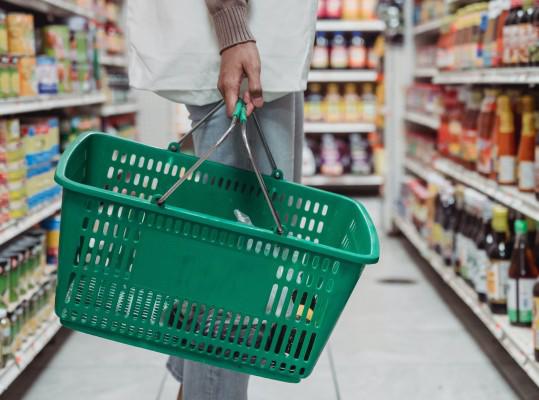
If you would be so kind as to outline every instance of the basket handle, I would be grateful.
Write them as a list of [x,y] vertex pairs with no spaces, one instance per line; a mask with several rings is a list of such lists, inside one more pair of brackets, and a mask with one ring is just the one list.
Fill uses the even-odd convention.
[[[242,139],[248,156],[260,186],[273,218],[276,226],[275,230],[280,235],[284,233],[284,230],[278,214],[269,195],[268,191],[262,176],[257,166],[247,138],[246,125],[247,120],[246,107],[245,103],[240,99],[237,104],[232,119],[230,126],[214,145],[207,150],[189,169],[183,176],[170,187],[164,195],[156,199],[157,205],[162,206],[167,199],[199,168],[228,137],[235,127],[239,124],[241,128]],[[258,120],[254,121],[257,126],[257,130],[264,144],[270,163],[276,165],[260,128]],[[219,104],[211,110],[209,114],[205,117],[188,133],[189,135],[214,113],[223,105]],[[282,179],[282,172],[275,167],[272,175],[277,179]],[[177,145],[182,145],[180,141]]]
[[[252,116],[257,132],[263,146],[272,170],[272,176],[276,179],[283,179],[284,175],[282,171],[278,168],[265,136],[258,118],[255,112],[253,110]],[[212,116],[224,106],[225,101],[221,100],[200,120],[181,138],[177,142],[169,144],[169,149],[173,151],[178,151],[181,149],[181,145],[201,126],[206,123],[211,116]],[[239,116],[241,106],[245,108],[245,103],[240,98],[236,105],[236,109],[233,115]]]

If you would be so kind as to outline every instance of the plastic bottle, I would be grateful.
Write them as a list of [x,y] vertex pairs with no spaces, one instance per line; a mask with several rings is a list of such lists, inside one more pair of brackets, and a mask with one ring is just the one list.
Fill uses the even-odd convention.
[[346,20],[357,20],[361,18],[361,0],[343,0],[342,9],[342,18]]
[[327,69],[329,66],[329,43],[325,33],[319,31],[316,35],[315,45],[313,51],[313,55],[311,65],[312,68],[317,69]]
[[373,85],[368,83],[363,85],[362,104],[363,102],[363,117],[365,122],[374,123],[376,119],[376,97],[373,91]]
[[355,31],[352,36],[348,50],[348,67],[352,69],[361,69],[366,67],[366,49],[364,40],[361,34]]
[[478,156],[476,168],[479,173],[485,176],[490,176],[493,172],[494,167],[493,158],[493,139],[495,127],[496,115],[496,103],[497,89],[486,89],[481,105],[479,118],[478,121],[478,135],[477,146]]
[[354,83],[346,83],[345,87],[344,102],[344,121],[349,122],[356,122],[361,121],[362,116],[361,113],[361,99],[357,92],[357,85]]
[[371,20],[376,18],[376,11],[377,3],[379,3],[375,0],[362,0],[361,3],[361,15],[362,19]]
[[331,43],[330,60],[330,64],[331,68],[336,69],[344,69],[348,67],[348,54],[346,40],[342,32],[335,32]]
[[330,19],[340,19],[342,16],[342,0],[326,0],[326,17]]
[[506,185],[511,185],[516,183],[516,142],[514,117],[511,105],[510,98],[506,95],[502,95],[498,97],[497,104],[499,122],[498,133],[498,144],[497,148],[498,154],[498,183]]
[[510,323],[516,325],[530,326],[532,322],[533,294],[533,288],[539,274],[535,261],[533,253],[527,239],[527,224],[525,220],[520,219],[515,222],[516,239],[512,255],[511,264],[509,271],[507,307]]
[[527,192],[535,192],[535,187],[534,165],[535,157],[535,145],[536,133],[534,117],[534,101],[532,96],[525,95],[522,99],[522,116],[521,135],[518,153],[518,187],[520,191]]
[[344,167],[340,160],[340,155],[337,142],[334,136],[330,134],[324,134],[322,137],[321,154],[322,160],[321,169],[321,173],[328,176],[341,176],[344,171]]
[[323,106],[323,98],[321,92],[321,85],[318,83],[312,83],[308,85],[308,92],[305,105],[306,107],[306,113],[305,117],[307,121],[316,122],[323,121],[324,117]]
[[503,41],[502,50],[503,48],[502,61],[503,66],[510,66],[512,63],[515,43],[514,42],[515,34],[514,34],[516,22],[517,14],[517,6],[514,0],[511,4],[511,8],[504,23],[502,36],[503,36],[502,43]]
[[343,104],[342,97],[339,92],[339,86],[334,83],[330,83],[327,87],[327,93],[324,100],[325,106],[325,118],[326,122],[334,123],[342,121],[343,117]]
[[11,325],[8,316],[6,308],[0,308],[0,368],[4,368],[11,355]]
[[319,19],[323,19],[327,18],[327,8],[326,1],[328,0],[318,0],[317,18]]
[[371,173],[372,169],[372,165],[369,150],[369,144],[367,140],[359,134],[354,133],[350,135],[351,170],[353,174],[367,175]]
[[493,234],[493,244],[487,249],[487,253],[489,260],[489,264],[487,270],[487,298],[490,310],[494,313],[499,314],[505,314],[507,311],[507,290],[508,274],[511,261],[511,250],[508,234],[508,209],[499,205],[494,205],[493,210],[492,226]]

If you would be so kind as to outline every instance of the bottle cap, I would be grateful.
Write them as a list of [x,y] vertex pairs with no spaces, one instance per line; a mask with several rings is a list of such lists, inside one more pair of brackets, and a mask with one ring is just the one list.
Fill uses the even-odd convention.
[[494,205],[492,209],[493,216],[492,223],[492,227],[495,231],[500,232],[506,232],[508,228],[508,210],[506,207],[499,205]]
[[517,234],[526,234],[527,232],[527,222],[524,220],[519,220],[516,220],[514,226],[516,235]]

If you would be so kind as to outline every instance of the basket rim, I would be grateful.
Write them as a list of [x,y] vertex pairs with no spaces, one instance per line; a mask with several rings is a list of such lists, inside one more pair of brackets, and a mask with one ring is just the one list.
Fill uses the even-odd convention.
[[[323,254],[330,257],[364,265],[374,264],[379,261],[379,239],[373,221],[362,204],[342,195],[332,193],[332,195],[340,198],[344,201],[351,202],[357,209],[361,217],[365,219],[371,245],[368,254],[360,254],[319,243],[315,243],[292,236],[280,235],[270,230],[244,224],[175,206],[167,205],[159,206],[154,202],[137,198],[124,194],[110,191],[97,187],[86,185],[67,178],[66,171],[69,160],[77,148],[93,137],[106,135],[108,140],[119,142],[134,142],[138,145],[152,147],[159,150],[164,149],[124,138],[113,136],[101,132],[91,131],[82,134],[71,143],[61,156],[55,172],[55,181],[65,189],[78,193],[124,204],[131,207],[144,209],[156,213],[173,217],[180,217],[189,221],[213,226],[240,234],[257,237],[264,240],[277,242],[283,245],[299,248],[315,253]],[[306,187],[294,182],[286,181],[288,184]],[[308,189],[314,191],[322,191],[318,189],[309,187]],[[209,163],[216,163],[213,161],[205,161]]]

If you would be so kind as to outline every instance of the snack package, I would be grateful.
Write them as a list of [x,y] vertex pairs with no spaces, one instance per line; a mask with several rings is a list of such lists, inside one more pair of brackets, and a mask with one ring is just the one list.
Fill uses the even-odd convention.
[[56,61],[54,58],[47,56],[38,56],[36,60],[36,76],[38,91],[39,94],[58,94],[58,70]]
[[19,88],[20,86],[19,96],[36,96],[38,92],[37,86],[36,71],[36,57],[21,57],[18,62],[18,68],[20,83]]
[[65,25],[50,25],[43,28],[43,50],[45,54],[58,60],[62,60],[68,58],[69,54],[69,28]]
[[0,9],[0,54],[7,54],[8,50],[8,37],[6,21],[6,14],[4,10]]
[[67,60],[58,60],[57,63],[58,87],[58,93],[69,93],[72,91],[71,76],[71,61]]
[[35,55],[34,19],[32,14],[18,13],[8,13],[6,18],[8,37],[8,45],[9,53],[14,55],[29,56]]

